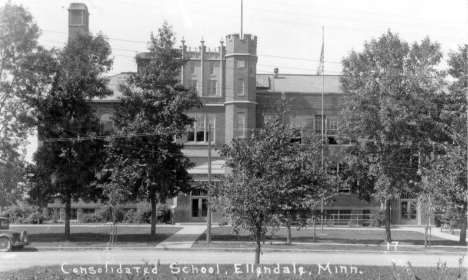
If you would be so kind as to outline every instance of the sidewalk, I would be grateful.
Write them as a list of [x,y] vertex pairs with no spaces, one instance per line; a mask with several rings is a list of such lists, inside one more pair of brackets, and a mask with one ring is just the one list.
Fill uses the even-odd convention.
[[193,225],[188,226],[183,226],[183,229],[177,232],[162,242],[158,244],[155,248],[164,249],[176,248],[180,248],[184,249],[191,248],[195,241],[204,233],[206,229],[206,224],[205,226],[199,225]]
[[[449,240],[455,241],[459,241],[459,235],[454,235],[448,232],[447,230],[442,232],[441,233],[440,228],[434,227],[432,227],[431,234],[433,236]],[[425,227],[399,227],[391,230],[399,230],[412,231],[419,232],[423,234],[425,233]],[[468,241],[468,236],[466,240]]]

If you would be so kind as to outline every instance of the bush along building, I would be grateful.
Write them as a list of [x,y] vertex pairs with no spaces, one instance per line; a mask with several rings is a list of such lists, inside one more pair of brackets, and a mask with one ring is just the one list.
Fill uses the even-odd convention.
[[[335,143],[338,126],[340,89],[339,76],[325,76],[322,84],[322,76],[312,75],[282,74],[278,68],[273,69],[272,74],[257,74],[257,37],[249,34],[229,34],[214,48],[207,48],[202,38],[198,47],[189,47],[181,40],[181,54],[188,62],[180,71],[180,81],[184,86],[196,88],[199,95],[205,105],[198,109],[191,110],[186,113],[195,119],[193,127],[182,139],[185,146],[184,153],[197,165],[189,171],[194,181],[195,190],[189,193],[182,193],[167,202],[171,210],[171,219],[172,223],[203,222],[207,221],[207,192],[201,187],[208,179],[208,135],[213,146],[228,143],[235,137],[248,137],[249,132],[263,128],[265,121],[273,115],[276,102],[281,100],[290,102],[290,109],[284,116],[284,121],[298,129],[311,129],[318,134],[324,134],[334,151],[336,165],[330,168],[338,171],[343,167],[340,163],[340,151],[344,147]],[[324,206],[325,212],[329,214],[326,225],[368,225],[371,212],[380,210],[383,206],[376,201],[366,202],[361,200],[348,189],[343,187],[337,189],[337,195],[333,202]],[[391,224],[404,224],[421,225],[426,224],[427,220],[414,197],[407,195],[392,203]],[[132,73],[122,73],[111,77],[110,86],[115,94],[105,99],[94,100],[94,106],[102,124],[103,130],[112,130],[113,124],[112,118],[114,105],[118,102],[121,95],[117,88],[118,83]],[[82,4],[71,4],[69,11],[70,15],[70,34],[78,29],[88,30],[88,16],[86,6]],[[213,147],[211,153],[211,174],[216,181],[225,174],[224,160]],[[72,205],[73,218],[80,219],[81,213],[93,213],[99,204],[76,203]],[[150,60],[147,53],[139,53],[139,70]],[[49,208],[58,211],[63,205],[51,204]],[[212,217],[215,222],[220,219],[220,214],[215,212]],[[124,208],[135,209],[135,204],[129,204]],[[323,92],[323,113],[322,110],[322,90]]]

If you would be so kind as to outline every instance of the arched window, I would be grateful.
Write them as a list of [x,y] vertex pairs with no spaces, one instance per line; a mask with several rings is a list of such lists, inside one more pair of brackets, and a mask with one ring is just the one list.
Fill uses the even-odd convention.
[[112,131],[113,129],[113,124],[114,124],[112,119],[113,115],[109,113],[105,113],[100,116],[101,131]]

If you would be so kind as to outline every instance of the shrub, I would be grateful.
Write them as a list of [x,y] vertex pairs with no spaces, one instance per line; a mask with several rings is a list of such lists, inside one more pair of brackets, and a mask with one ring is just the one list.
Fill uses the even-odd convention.
[[157,221],[160,223],[169,223],[171,220],[171,212],[169,206],[166,204],[159,204],[157,207]]
[[137,204],[137,211],[136,211],[134,216],[133,223],[151,223],[151,204],[146,202],[142,202]]
[[[136,211],[132,209],[128,210],[123,216],[123,221],[131,223],[151,223],[151,204],[146,202],[137,203],[137,207]],[[166,223],[170,222],[170,218],[171,212],[169,206],[166,204],[158,204],[156,210],[156,218],[158,223]]]
[[32,213],[28,218],[23,221],[24,223],[33,224],[42,224],[46,218],[42,213],[36,212],[34,213]]
[[104,222],[104,220],[102,216],[98,213],[94,213],[96,214],[86,214],[82,215],[81,220],[84,223],[100,223]]
[[97,211],[93,214],[86,214],[82,215],[81,220],[81,222],[86,223],[104,223],[113,221],[112,216],[112,214],[116,217],[116,222],[122,222],[124,219],[124,212],[121,206],[117,206],[112,208],[113,213],[112,213],[111,214],[111,207],[106,205],[105,205],[100,208],[96,210]]
[[372,210],[369,216],[369,226],[372,227],[380,227],[385,225],[386,221],[385,211],[383,210]]
[[134,223],[135,216],[135,212],[136,213],[134,209],[130,209],[129,211],[128,209],[124,215],[123,220],[124,223]]
[[13,205],[7,208],[4,214],[9,218],[12,223],[37,223],[38,219],[41,224],[44,220],[44,216],[40,213],[36,211],[40,210],[37,206],[33,206],[26,202],[17,201],[16,205]]

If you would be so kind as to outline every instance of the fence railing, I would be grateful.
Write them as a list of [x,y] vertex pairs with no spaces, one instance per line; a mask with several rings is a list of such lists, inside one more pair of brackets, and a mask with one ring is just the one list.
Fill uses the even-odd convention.
[[[343,225],[350,226],[357,226],[355,227],[362,226],[369,226],[370,224],[370,215],[368,214],[329,214],[323,218],[323,225],[332,227],[333,226],[339,226]],[[322,222],[319,219],[318,223]]]

